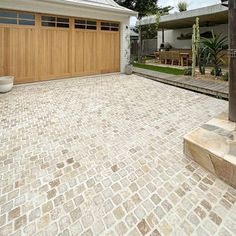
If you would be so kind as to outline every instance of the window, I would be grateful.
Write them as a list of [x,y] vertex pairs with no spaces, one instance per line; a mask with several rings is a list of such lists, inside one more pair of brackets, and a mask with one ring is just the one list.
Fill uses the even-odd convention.
[[17,19],[11,19],[5,18],[7,19],[1,18],[0,19],[0,24],[17,24]]
[[12,24],[25,25],[29,25],[34,26],[35,24],[35,15],[30,13],[21,13],[8,11],[2,10],[0,10],[0,24]]
[[103,22],[101,22],[101,30],[108,31],[119,31],[119,24],[117,23]]
[[96,21],[88,20],[82,20],[76,19],[75,22],[75,28],[78,29],[83,29],[92,30],[96,30],[97,28],[97,23]]
[[33,21],[23,20],[19,20],[19,24],[22,25],[35,25],[35,22]]
[[22,19],[31,20],[35,20],[35,16],[33,14],[23,13],[19,13],[19,18]]
[[10,12],[0,11],[0,17],[3,18],[17,18],[17,13],[15,12]]
[[42,26],[49,27],[54,27],[65,28],[69,28],[70,24],[69,22],[69,18],[56,17],[52,16],[42,16],[41,18]]

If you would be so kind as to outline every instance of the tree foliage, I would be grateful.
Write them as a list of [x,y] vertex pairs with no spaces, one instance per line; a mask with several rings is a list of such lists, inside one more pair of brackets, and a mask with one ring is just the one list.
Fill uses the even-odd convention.
[[156,37],[157,37],[157,33],[158,27],[157,29],[156,24],[152,24],[148,25],[144,25],[142,26],[141,35],[142,39],[152,39]]
[[159,12],[162,14],[167,13],[173,8],[169,6],[162,8],[158,7],[157,2],[158,4],[158,0],[115,0],[118,4],[127,8],[138,12],[139,14],[139,19],[140,19],[144,16],[150,15],[154,15],[158,13]]
[[[145,16],[153,15],[157,15],[157,20],[154,24],[150,24],[142,26],[142,28],[141,32],[142,38],[148,39],[153,38],[157,36],[157,31],[159,22],[159,17],[160,15],[164,15],[170,13],[168,12],[174,8],[170,6],[164,7],[162,8],[157,5],[158,4],[158,0],[115,0],[118,4],[122,6],[135,11],[139,13],[138,19],[139,18],[140,19]],[[138,28],[135,29],[135,31],[138,32]]]

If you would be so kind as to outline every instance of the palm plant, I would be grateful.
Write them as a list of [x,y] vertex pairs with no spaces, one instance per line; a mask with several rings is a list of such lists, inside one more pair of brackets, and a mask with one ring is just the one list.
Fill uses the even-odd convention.
[[222,37],[222,35],[221,34],[217,36],[212,32],[212,38],[202,38],[202,40],[203,50],[206,52],[207,56],[207,61],[206,59],[207,64],[211,64],[214,67],[213,72],[214,76],[220,76],[221,72],[221,66],[222,66],[224,62],[222,58],[223,53],[222,53],[225,48],[226,48],[228,39],[227,37]]
[[186,3],[188,2],[182,1],[178,3],[178,6],[179,12],[187,11],[188,4]]

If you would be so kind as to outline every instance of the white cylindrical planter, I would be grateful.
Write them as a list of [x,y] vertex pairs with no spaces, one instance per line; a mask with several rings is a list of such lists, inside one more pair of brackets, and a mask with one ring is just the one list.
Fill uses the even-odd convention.
[[132,65],[129,64],[125,66],[125,74],[127,75],[131,75],[133,71]]
[[0,77],[0,93],[5,93],[11,91],[13,87],[14,77],[12,76],[2,76],[4,77]]

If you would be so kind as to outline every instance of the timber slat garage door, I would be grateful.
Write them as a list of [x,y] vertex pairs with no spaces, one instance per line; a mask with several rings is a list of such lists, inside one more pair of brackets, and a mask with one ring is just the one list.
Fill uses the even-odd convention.
[[116,72],[120,71],[120,42],[119,23],[59,16],[12,11],[0,10],[0,76],[9,75],[15,76],[15,83],[23,83],[78,76]]

